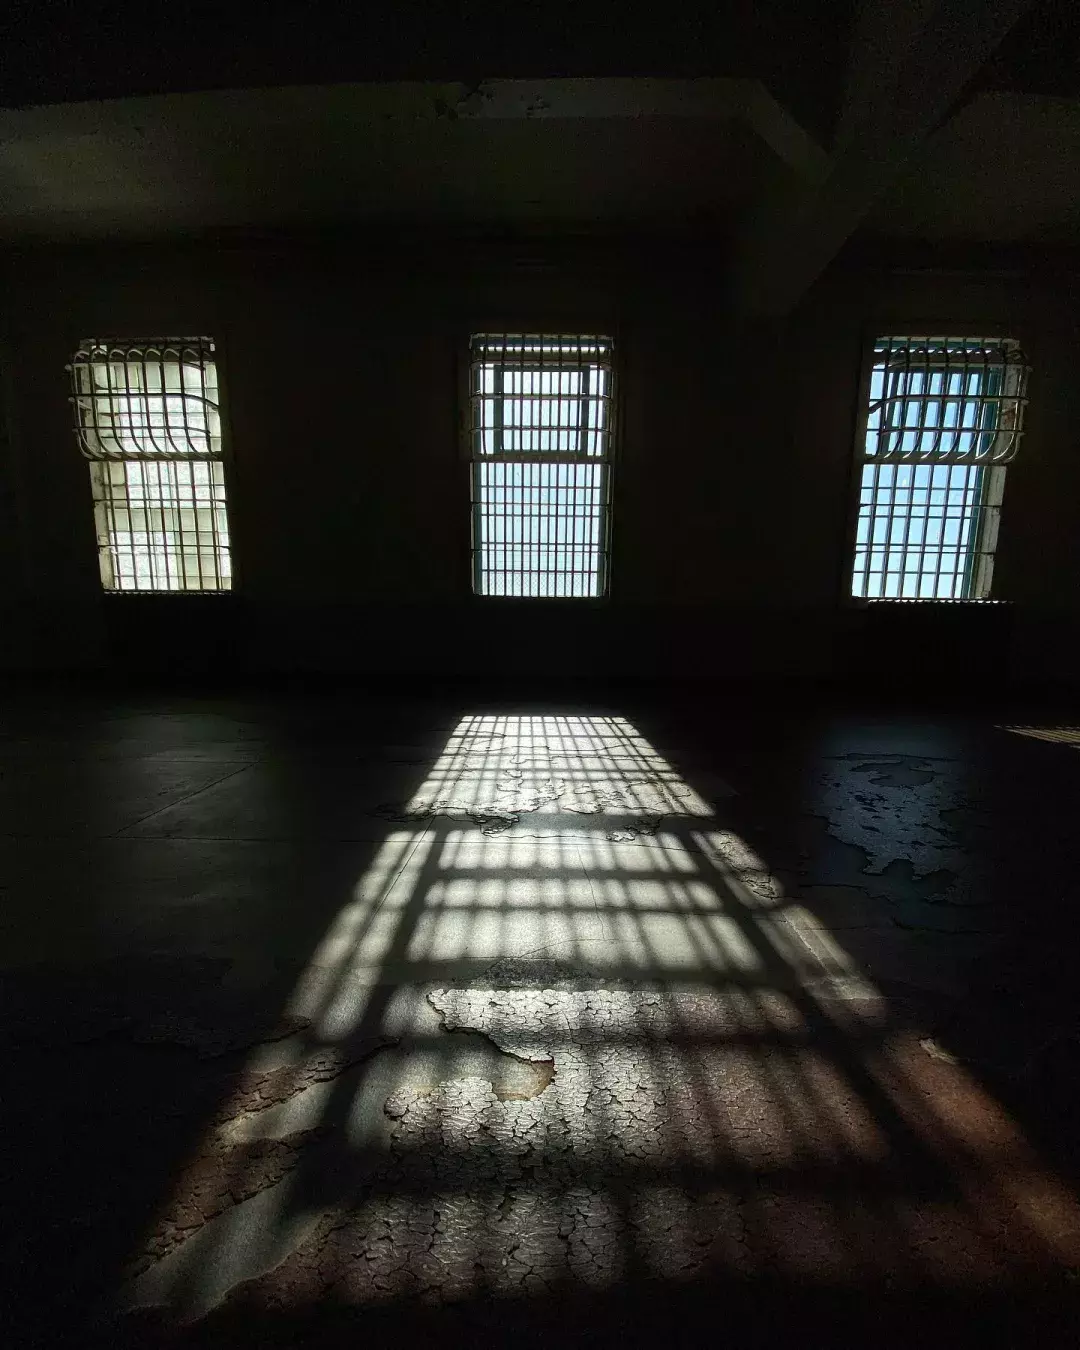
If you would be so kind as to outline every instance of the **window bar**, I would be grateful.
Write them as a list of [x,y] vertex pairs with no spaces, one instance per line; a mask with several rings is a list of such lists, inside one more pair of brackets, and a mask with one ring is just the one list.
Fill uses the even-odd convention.
[[132,591],[225,590],[231,585],[226,494],[221,452],[213,342],[208,339],[166,339],[140,343],[88,339],[81,344],[71,365],[77,433],[84,456],[90,461],[102,581],[106,589]]
[[[199,590],[207,589],[207,561],[204,556],[205,522],[213,529],[213,492],[212,474],[207,473],[205,487],[206,501],[200,505],[200,485],[198,480],[202,476],[197,467],[198,461],[185,465],[187,479],[185,491],[177,491],[177,517],[181,561],[185,556],[185,512],[190,510],[190,514]],[[188,367],[183,358],[178,368],[179,390],[186,434],[189,436]],[[205,402],[200,402],[206,427],[207,452],[209,448],[210,429],[208,412]],[[200,370],[198,388],[200,401],[205,398],[205,370]],[[210,465],[202,465],[203,473]],[[185,504],[185,496],[190,505]],[[219,584],[215,576],[215,585]]]
[[[876,468],[876,510],[875,531],[880,528],[879,559],[880,575],[877,589],[880,595],[886,595],[888,588],[889,547],[891,532],[891,512],[890,505],[896,465],[890,463]],[[904,429],[906,422],[906,403],[901,396],[895,405],[897,428],[897,445],[902,447],[906,433]],[[896,384],[901,395],[906,395],[909,387],[901,373]]]
[[[582,368],[579,378],[580,382],[581,401],[579,409],[579,449],[583,455],[582,470],[588,481],[590,494],[598,492],[597,472],[601,472],[590,460],[590,424],[593,405],[593,371],[587,366]],[[596,576],[596,584],[598,591],[601,584],[600,527],[590,520],[586,534],[589,560],[595,557],[595,566],[591,573]],[[598,369],[596,375],[599,381],[600,373]]]
[[[123,401],[128,425],[126,429],[143,454],[159,452],[160,448],[155,444],[144,391],[147,385],[145,357],[141,361],[133,361],[130,347],[123,350]],[[151,588],[170,589],[167,556],[160,550],[154,548],[151,522],[155,509],[159,518],[163,546],[165,539],[165,519],[162,509],[160,483],[155,496],[155,478],[161,479],[156,464],[151,460],[140,462],[137,467],[143,505],[143,534],[146,541],[146,556]],[[136,473],[136,466],[125,464],[125,479]],[[164,587],[159,587],[162,567],[164,567]],[[134,587],[138,589],[137,574]]]
[[[184,561],[187,555],[185,540],[185,513],[190,510],[192,542],[194,549],[199,591],[207,589],[207,562],[204,556],[205,521],[212,521],[212,516],[205,514],[213,509],[209,502],[200,505],[199,466],[204,471],[208,466],[199,461],[193,461],[183,466],[186,472],[186,483],[182,491],[180,481],[180,465],[176,464],[175,511],[177,526],[180,564],[184,571],[187,585],[187,571]],[[189,428],[191,412],[188,395],[188,365],[183,358],[177,369],[179,392],[186,436],[192,437]],[[206,429],[205,433],[208,452],[210,431],[208,410],[205,403],[200,403]],[[208,474],[205,489],[208,498],[212,500],[213,492]],[[199,398],[204,393],[204,378],[199,379]]]
[[[935,463],[941,458],[943,441],[947,433],[949,418],[949,402],[952,386],[953,375],[947,366],[941,371],[929,370],[927,378],[927,402],[923,421],[929,425],[930,435],[930,443],[925,457],[928,463]],[[937,396],[935,400],[935,379],[938,385]],[[933,414],[936,403],[936,416]]]
[[[474,531],[474,585],[480,593],[538,597],[569,597],[600,594],[606,583],[604,548],[610,474],[607,457],[610,440],[603,394],[610,380],[610,342],[566,335],[506,335],[473,338],[471,390],[474,400],[473,424],[498,416],[504,434],[488,456],[481,437],[473,442],[474,519],[482,526]],[[484,399],[491,381],[490,415]]]
[[[188,475],[188,496],[191,502],[191,514],[198,579],[200,590],[205,589],[205,579],[203,553],[203,512],[207,509],[199,504],[199,486],[197,482],[196,465],[184,465]],[[177,515],[180,533],[181,558],[184,550],[184,513],[187,508],[182,503],[182,494],[178,493]],[[207,495],[213,495],[211,489]]]
[[[578,459],[571,467],[575,477],[575,498],[580,504],[580,519],[574,521],[574,550],[571,560],[571,594],[588,594],[587,572],[592,525],[593,481],[589,466]],[[584,454],[585,448],[581,431],[581,422],[586,401],[582,353],[579,347],[575,354],[574,365],[574,376],[571,382],[578,399],[577,431],[574,440],[574,448],[578,455]],[[566,417],[569,423],[569,406]]]
[[887,594],[889,587],[890,566],[893,554],[893,539],[895,514],[895,487],[899,470],[899,464],[892,464],[887,467],[888,476],[886,489],[887,497],[885,505],[885,526],[883,548],[883,588]]
[[[486,474],[486,462],[482,456],[486,433],[486,371],[470,362],[469,371],[469,403],[468,440],[470,459],[470,496],[472,527],[471,534],[473,581],[473,591],[480,591],[480,575],[479,570],[483,544],[483,524],[479,506],[481,495],[477,477]],[[482,455],[476,455],[478,444]],[[479,425],[476,419],[479,411]]]
[[496,583],[500,593],[505,593],[506,579],[505,567],[508,543],[505,526],[506,518],[506,494],[510,491],[509,470],[503,466],[499,457],[503,443],[502,418],[504,407],[504,391],[502,367],[498,366],[492,370],[493,399],[488,405],[492,423],[492,458],[485,465],[485,474],[496,502],[496,509],[486,521],[487,544],[496,563],[495,573]]
[[867,591],[871,589],[876,546],[880,465],[875,463],[864,467],[864,485],[869,479],[869,509],[867,552],[865,562],[864,579]]
[[[954,493],[950,443],[955,444],[956,427],[962,415],[963,373],[956,370],[947,344],[941,348],[942,434],[931,443],[927,457],[931,480],[943,481],[941,515],[936,545],[937,563],[931,562],[930,599],[952,598],[952,586],[946,596],[941,593],[945,584],[944,561],[948,546],[951,505]],[[926,342],[926,362],[933,362],[934,341],[930,338]],[[954,424],[950,430],[946,430],[950,422]]]
[[[121,462],[119,466],[124,489],[127,523],[127,545],[130,558],[132,585],[137,583],[136,519],[131,500],[127,466]],[[105,370],[109,412],[109,431],[114,444],[120,448],[116,435],[117,423],[120,413],[120,395],[114,383],[116,375],[116,365],[112,359],[113,353],[106,348]],[[116,475],[112,461],[106,460],[111,498],[115,502],[118,486]],[[127,382],[127,364],[125,359],[123,367],[125,382]],[[99,406],[95,397],[93,404],[96,411]]]
[[[528,435],[528,445],[539,452],[545,443],[558,445],[558,431],[551,428],[553,414],[557,424],[559,416],[558,391],[562,382],[562,352],[554,374],[543,368],[537,373],[528,375],[529,397],[523,397],[526,379],[522,379],[523,417],[527,415],[531,429]],[[543,505],[550,468],[537,462],[530,467],[531,489],[529,493],[529,509],[526,516],[530,541],[526,573],[527,581],[523,586],[523,593],[537,596],[541,594],[539,582],[540,559],[537,544],[543,511]]]
[[[530,472],[528,466],[522,461],[513,468],[512,473],[519,483],[515,487],[514,509],[509,513],[509,524],[514,536],[514,551],[512,556],[516,565],[509,569],[513,594],[517,596],[524,594],[524,575],[527,565],[527,556],[525,546],[525,520],[529,498]],[[512,444],[515,451],[520,452],[524,449],[527,435],[526,431],[527,405],[523,397],[525,367],[525,346],[521,343],[517,356],[518,369],[511,401]]]
[[581,584],[583,594],[595,595],[601,593],[603,586],[602,566],[599,548],[601,531],[603,527],[604,506],[599,496],[600,482],[604,470],[597,457],[592,456],[591,420],[596,403],[596,395],[602,376],[602,368],[591,366],[579,356],[579,368],[578,387],[581,401],[578,412],[578,449],[580,458],[575,467],[584,485],[584,498],[589,505],[583,509]]
[[986,593],[997,540],[998,498],[1003,469],[994,467],[991,458],[997,430],[1004,416],[1004,369],[992,368],[987,375],[988,394],[993,396],[994,402],[987,401],[980,409],[980,415],[976,420],[976,450],[981,462],[976,474],[979,479],[967,583],[970,591]]
[[[955,473],[957,467],[955,463],[949,462],[947,470],[946,509],[947,519],[951,522],[955,489],[954,482]],[[946,528],[942,534],[942,545],[939,553],[938,578],[936,590],[939,599],[941,595],[943,579],[945,554],[952,551],[948,544],[950,530]],[[953,598],[953,588],[950,584],[950,593],[946,598]]]
[[[569,595],[575,595],[574,569],[575,559],[573,549],[577,534],[577,522],[572,519],[574,504],[582,495],[578,480],[588,481],[590,471],[582,465],[581,457],[587,453],[587,442],[582,420],[587,416],[590,368],[580,343],[575,343],[572,335],[560,335],[560,353],[559,380],[560,402],[559,429],[556,445],[560,450],[565,439],[565,449],[573,452],[575,460],[555,468],[556,481],[564,480],[569,485],[561,491],[564,502],[562,513],[565,524],[565,543],[561,552],[557,551],[554,558],[556,569],[569,565]],[[571,354],[571,371],[566,378],[562,373],[568,347]],[[568,590],[565,582],[559,585],[557,569],[554,587],[556,592]],[[559,519],[560,509],[557,504],[555,519]]]
[[496,497],[496,503],[501,509],[501,519],[498,510],[488,525],[489,531],[493,529],[497,544],[495,556],[501,563],[501,569],[497,569],[497,594],[509,595],[509,573],[508,564],[510,555],[509,500],[513,487],[512,483],[513,473],[512,467],[500,458],[505,448],[505,430],[506,396],[505,367],[500,363],[494,370],[496,396],[492,406],[492,415],[495,432],[492,443],[495,456],[488,471]]
[[[111,565],[117,587],[122,586],[123,566],[120,554],[112,478],[112,464],[107,458],[90,463],[92,483],[96,490],[100,484],[100,508],[105,528],[104,538],[98,536],[98,551],[107,550],[112,560]],[[78,406],[91,430],[91,437],[97,446],[102,443],[102,433],[98,413],[98,381],[94,365],[76,367],[76,389],[85,389],[87,395]],[[105,370],[106,389],[110,391],[110,372],[107,364]],[[131,536],[129,531],[128,538],[130,547]]]
[[[552,535],[554,548],[550,558],[550,566],[545,589],[550,596],[559,597],[572,594],[572,584],[569,580],[569,568],[572,564],[574,525],[572,518],[572,505],[575,497],[574,470],[572,463],[558,460],[551,464],[548,470],[552,496]],[[569,420],[569,406],[563,406],[568,385],[573,387],[574,379],[564,377],[566,363],[563,335],[555,337],[554,390],[558,398],[554,441],[550,447],[558,454],[563,450],[572,448],[568,440],[564,446],[562,428]]]
[[[869,505],[867,545],[864,561],[863,578],[864,594],[869,594],[873,586],[874,564],[876,554],[879,495],[881,488],[881,471],[880,458],[883,438],[893,436],[891,425],[896,404],[889,401],[883,403],[879,419],[879,432],[875,449],[877,457],[874,463],[864,466],[861,492],[866,490],[866,484],[869,479]],[[882,396],[895,390],[901,377],[898,372],[892,370],[889,355],[892,349],[887,349],[886,362],[882,374]]]
[[215,572],[215,583],[220,588],[225,588],[226,582],[231,589],[233,576],[232,544],[230,539],[222,540],[222,525],[227,525],[227,518],[225,514],[224,467],[219,461],[207,466],[213,482],[213,491],[211,495],[212,511],[212,533],[213,557]]
[[965,496],[965,515],[967,527],[962,573],[958,568],[961,594],[972,595],[977,565],[977,550],[982,528],[982,478],[984,471],[981,466],[975,466],[967,470],[967,482]]
[[922,508],[922,527],[920,545],[916,554],[915,579],[912,598],[921,599],[926,552],[931,535],[932,489],[931,485],[934,469],[932,465],[920,465],[913,468],[913,484],[912,499],[914,504],[916,497],[916,489],[913,485],[918,482],[920,470],[925,474],[925,488],[920,490],[925,493],[925,502]]
[[479,471],[476,466],[476,453],[477,437],[483,438],[483,427],[476,424],[477,408],[483,409],[481,373],[471,362],[467,369],[467,398],[468,418],[464,431],[467,436],[469,463],[469,492],[471,525],[470,534],[471,557],[473,573],[473,590],[477,588],[476,560],[479,555],[480,541],[478,535],[479,525],[477,511],[478,492],[476,478]]
[[182,491],[178,492],[178,503],[177,510],[181,555],[185,554],[186,514],[190,509],[191,533],[195,554],[199,589],[205,589],[208,561],[204,561],[204,543],[206,528],[211,523],[211,516],[207,513],[212,509],[207,502],[200,503],[200,492],[206,491],[207,497],[212,497],[212,486],[208,479],[204,486],[198,481],[201,476],[199,469],[206,467],[193,464],[183,466],[187,472],[187,480]]
[[[552,558],[554,573],[550,580],[550,589],[556,595],[574,595],[574,548],[577,526],[574,516],[574,504],[578,497],[577,466],[572,462],[553,464],[555,537],[563,546],[556,548]],[[571,374],[563,375],[567,365],[564,334],[558,336],[558,357],[555,376],[558,399],[557,427],[553,447],[558,451],[565,449],[580,452],[580,427],[582,383],[581,353],[578,349]],[[572,394],[578,398],[578,426],[576,434],[571,430],[566,432],[564,445],[564,428],[573,428]]]
[[906,594],[908,574],[907,566],[910,532],[913,510],[913,492],[910,487],[904,488],[901,474],[910,475],[909,484],[913,482],[914,465],[896,465],[894,496],[898,490],[901,494],[901,501],[905,508],[903,512],[902,538],[899,547],[899,564],[897,588],[899,597],[903,598]]
[[969,429],[971,412],[975,402],[982,396],[980,374],[971,368],[969,354],[966,349],[962,354],[961,367],[951,375],[952,410],[950,436],[943,457],[952,462],[969,454],[970,440]]
[[[859,505],[852,571],[852,594],[866,598],[984,598],[988,596],[1005,464],[1015,457],[1020,439],[1027,371],[1018,345],[1010,339],[961,337],[881,338],[875,344],[864,438],[860,455]],[[989,465],[1001,472],[984,472]]]
[[[559,394],[562,382],[561,361],[554,374],[543,369],[537,374],[527,377],[531,398],[525,399],[530,424],[534,429],[528,433],[528,442],[531,448],[541,449],[545,442],[558,444],[558,432],[551,430],[553,416],[557,425],[560,414]],[[529,508],[526,516],[529,539],[526,593],[536,596],[541,595],[539,537],[543,514],[543,503],[545,492],[545,468],[537,464],[532,466],[530,476],[532,484],[529,494]],[[524,378],[522,384],[523,395],[526,382]]]
[[[927,476],[927,500],[921,543],[917,553],[915,599],[922,598],[923,584],[927,554],[933,506],[933,485],[937,472],[937,465],[949,418],[948,410],[953,378],[947,363],[941,371],[935,371],[931,366],[924,377],[927,388],[927,397],[920,422],[929,430],[930,440],[928,449],[923,453],[921,444],[928,430],[921,430],[918,438],[917,457],[911,471],[914,479],[921,463]],[[908,538],[905,534],[905,562],[907,556]],[[926,346],[928,363],[930,359],[930,342]],[[936,574],[933,585],[936,596],[938,583]],[[935,380],[937,384],[937,396],[935,400]],[[945,538],[943,529],[939,538]]]
[[[166,497],[173,498],[171,487],[174,477],[172,462],[165,466],[159,460],[153,465],[158,495],[158,507],[162,525],[162,554],[167,590],[185,589],[186,578],[182,569],[178,575],[171,545],[173,533],[169,528],[169,517],[166,513]],[[141,354],[142,381],[141,390],[142,407],[141,412],[148,430],[148,439],[157,452],[162,453],[154,427],[149,397],[149,371],[145,349]],[[165,351],[162,343],[161,365],[163,445],[172,449],[175,445],[172,439],[167,399],[164,363]],[[182,351],[177,354],[182,360]]]

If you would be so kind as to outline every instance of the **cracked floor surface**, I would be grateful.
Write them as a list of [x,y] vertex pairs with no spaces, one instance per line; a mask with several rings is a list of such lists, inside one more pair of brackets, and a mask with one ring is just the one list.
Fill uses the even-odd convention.
[[1059,1337],[1072,1316],[1080,1259],[1076,1160],[1078,1034],[1075,815],[1080,764],[1066,718],[1035,722],[716,708],[688,697],[625,708],[470,708],[365,695],[308,706],[299,700],[45,701],[13,699],[0,733],[0,882],[4,895],[4,1157],[16,1163],[3,1200],[11,1343],[53,1343],[65,1333],[111,1345],[353,1344],[358,1331],[595,1342],[751,1328],[783,1337],[807,1318],[942,1329],[980,1317]]

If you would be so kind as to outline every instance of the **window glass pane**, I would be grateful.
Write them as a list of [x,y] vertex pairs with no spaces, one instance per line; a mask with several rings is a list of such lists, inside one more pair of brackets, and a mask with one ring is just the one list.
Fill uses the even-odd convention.
[[983,503],[982,477],[990,471],[973,465],[896,465],[868,463],[863,466],[856,540],[853,594],[866,598],[918,598],[958,599],[970,596],[975,549]]
[[612,343],[608,338],[531,335],[480,335],[472,340],[472,452],[474,588],[483,595],[564,598],[598,596],[606,590],[611,431]]
[[72,365],[77,433],[90,470],[103,587],[115,591],[221,591],[231,588],[231,561],[214,345],[210,339],[182,339],[133,344],[88,340],[81,344]]
[[535,462],[477,464],[478,491],[477,554],[484,595],[554,597],[596,596],[599,592],[601,549],[607,466],[598,463],[550,464]]
[[90,467],[97,511],[99,548],[102,556],[102,574],[108,590],[227,590],[232,583],[223,466],[219,461],[195,464],[173,461],[154,463],[120,462],[92,463]]
[[869,599],[984,599],[989,593],[1005,466],[1014,453],[1020,433],[1027,370],[1016,343],[1004,339],[885,338],[877,341],[869,385],[851,587],[853,596]]

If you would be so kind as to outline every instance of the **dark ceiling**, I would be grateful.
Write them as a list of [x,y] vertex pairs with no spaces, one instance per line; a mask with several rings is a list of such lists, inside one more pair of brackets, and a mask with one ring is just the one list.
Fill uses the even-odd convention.
[[[46,0],[10,0],[0,20],[0,107],[219,89],[337,82],[636,75],[745,76],[760,79],[817,136],[829,131],[841,97],[855,0],[671,0],[656,8],[595,0],[397,0],[326,4],[313,0],[233,0],[147,5]],[[1075,0],[1037,0],[981,74],[978,87],[1051,95],[1080,95],[1080,4]]]
[[9,0],[8,16],[0,21],[0,105],[7,107],[205,90],[376,81],[607,76],[742,76],[760,79],[814,134],[830,130],[842,89],[853,0],[672,0],[657,6],[583,0],[357,0],[347,5],[260,0],[150,4],[59,3],[55,0]]
[[[360,0],[336,5],[262,0],[144,4],[10,0],[0,19],[0,238],[75,237],[326,221],[390,219],[610,223],[612,228],[730,224],[791,167],[816,183],[813,154],[826,161],[845,92],[857,0],[675,0],[647,9],[617,0]],[[1038,0],[949,106],[861,222],[864,232],[914,239],[1074,243],[1080,239],[1080,0]],[[599,110],[562,108],[578,95],[542,89],[522,112],[485,110],[494,81],[599,81]],[[898,16],[962,16],[962,0],[881,0],[884,39],[895,47]],[[528,122],[541,105],[555,122]],[[657,93],[665,77],[687,87]]]
[[1080,2],[1076,0],[1037,0],[1027,15],[1019,21],[1006,40],[990,58],[979,82],[981,87],[1047,96],[1080,96]]

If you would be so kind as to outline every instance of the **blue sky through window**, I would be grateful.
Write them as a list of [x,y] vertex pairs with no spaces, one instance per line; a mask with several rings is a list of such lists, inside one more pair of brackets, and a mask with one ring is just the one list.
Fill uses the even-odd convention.
[[997,428],[995,396],[1001,388],[1001,370],[969,356],[963,345],[919,346],[914,361],[894,345],[879,344],[870,380],[870,397],[861,478],[852,586],[854,596],[872,599],[957,599],[973,597],[980,532],[985,524],[987,476],[996,471],[977,461],[987,456]]
[[603,591],[608,480],[608,406],[611,372],[603,363],[589,359],[596,340],[520,339],[514,347],[506,346],[504,360],[474,365],[474,542],[478,591],[488,595],[564,598],[596,596]]

